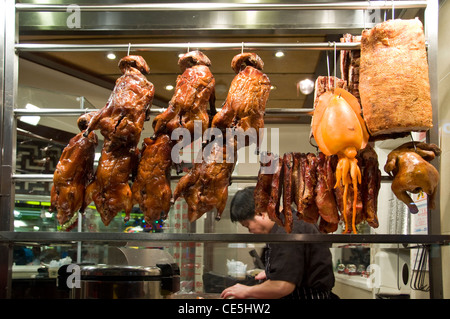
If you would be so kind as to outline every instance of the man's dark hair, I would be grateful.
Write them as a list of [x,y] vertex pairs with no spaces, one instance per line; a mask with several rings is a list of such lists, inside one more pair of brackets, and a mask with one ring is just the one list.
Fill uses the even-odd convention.
[[255,188],[254,186],[250,186],[238,191],[234,196],[231,202],[230,211],[231,222],[238,222],[254,218],[255,214],[254,192]]

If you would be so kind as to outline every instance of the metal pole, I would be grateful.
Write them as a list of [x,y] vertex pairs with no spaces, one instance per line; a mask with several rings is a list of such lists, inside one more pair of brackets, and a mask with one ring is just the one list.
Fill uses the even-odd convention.
[[[85,113],[93,112],[94,111],[99,111],[96,109],[41,109],[37,110],[23,109],[14,109],[15,116],[36,116],[34,115],[43,116],[79,116]],[[312,116],[314,109],[310,108],[272,108],[264,110],[266,115],[294,116]],[[158,115],[166,110],[163,108],[153,108],[149,111],[151,115]],[[220,108],[217,108],[217,111],[220,112]]]
[[[360,43],[356,42],[350,43],[319,42],[305,43],[271,43],[257,42],[221,43],[199,42],[197,43],[158,43],[136,44],[131,44],[132,51],[175,51],[191,49],[206,50],[242,50],[243,46],[245,50],[253,50],[257,49],[266,50],[280,49],[291,50],[336,50],[355,50],[360,48]],[[15,46],[16,50],[23,52],[44,51],[48,52],[69,51],[74,51],[78,52],[87,51],[128,51],[130,44],[65,44],[50,44],[22,43]]]
[[[2,96],[1,141],[2,145],[0,181],[0,230],[5,231],[13,231],[14,186],[12,180],[12,175],[15,165],[15,158],[16,124],[13,111],[17,92],[18,66],[18,58],[15,52],[14,46],[17,38],[16,17],[14,1],[2,0],[1,20],[4,37],[4,41],[0,44],[1,48],[2,62]],[[11,298],[11,285],[13,254],[13,245],[0,245],[0,298]]]
[[[97,5],[77,5],[77,9],[84,11],[120,12],[131,11],[227,11],[267,11],[290,10],[356,10],[379,9],[389,9],[393,6],[391,1],[363,1],[359,2],[316,3],[281,4],[281,3],[274,4],[254,3],[157,3],[135,4]],[[70,5],[46,5],[18,3],[16,6],[17,11],[22,12],[38,11],[43,12],[66,12]],[[395,7],[401,9],[426,7],[428,1],[397,1]]]
[[[428,45],[429,78],[433,111],[433,120],[434,126],[428,133],[428,138],[430,142],[439,145],[440,140],[439,135],[439,116],[438,93],[438,68],[437,64],[438,46],[439,9],[439,4],[438,0],[429,0],[425,12],[425,33]],[[441,255],[442,248],[436,245],[432,245],[430,251],[429,266],[430,298],[435,299],[443,299],[443,293],[442,254]],[[438,185],[435,198],[435,209],[428,211],[428,234],[432,235],[441,233],[440,214],[440,185]],[[440,157],[437,157],[432,163],[440,172]]]

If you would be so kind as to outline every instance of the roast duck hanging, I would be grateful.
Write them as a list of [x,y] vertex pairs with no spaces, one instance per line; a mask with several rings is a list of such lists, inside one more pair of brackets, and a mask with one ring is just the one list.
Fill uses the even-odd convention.
[[366,147],[369,139],[369,135],[364,121],[361,115],[361,108],[356,97],[342,88],[336,88],[333,90],[327,91],[318,97],[313,116],[311,127],[312,133],[321,152],[328,156],[334,155],[338,155],[338,163],[336,169],[336,183],[335,188],[340,184],[344,187],[343,200],[343,211],[347,211],[347,199],[349,187],[352,184],[354,195],[352,215],[352,220],[349,221],[347,215],[343,213],[345,225],[344,233],[350,232],[349,228],[351,223],[351,231],[357,234],[355,222],[356,222],[358,184],[361,184],[361,173],[356,156],[358,152]]

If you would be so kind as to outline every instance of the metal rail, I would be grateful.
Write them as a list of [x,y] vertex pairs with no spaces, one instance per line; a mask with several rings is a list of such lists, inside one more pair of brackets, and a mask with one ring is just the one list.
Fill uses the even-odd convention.
[[206,233],[125,233],[121,232],[103,233],[73,232],[16,232],[0,231],[0,242],[6,242],[10,243],[19,242],[59,243],[80,241],[85,242],[123,243],[130,242],[200,242],[223,243],[245,243],[287,242],[330,243],[355,243],[359,244],[370,243],[384,244],[388,243],[411,244],[450,244],[450,235],[401,235],[381,234],[383,235],[365,234],[252,234]]
[[[29,110],[31,109],[14,109],[14,115],[17,116],[79,116],[83,114],[95,111],[98,111],[98,109],[54,109],[48,108],[50,109]],[[312,116],[314,109],[310,108],[272,108],[264,110],[266,115],[291,116]],[[150,113],[152,115],[157,115],[165,111],[165,108],[151,108]],[[221,108],[217,108],[218,113]]]
[[250,50],[261,49],[270,50],[274,49],[295,50],[355,50],[360,48],[360,42],[354,42],[349,43],[333,42],[289,43],[251,42],[235,42],[225,43],[197,42],[193,43],[187,42],[185,43],[169,43],[121,44],[51,44],[29,43],[21,43],[15,45],[15,49],[20,52],[41,51],[52,52],[65,51],[127,51],[131,48],[134,51],[175,51],[191,49],[206,50],[236,50],[243,49]]
[[359,2],[316,3],[279,4],[251,3],[157,3],[135,4],[94,5],[54,5],[17,3],[15,7],[18,12],[31,12],[35,11],[46,12],[64,12],[75,7],[81,11],[119,12],[134,11],[230,11],[267,11],[290,10],[357,10],[380,9],[392,9],[393,7],[397,9],[420,8],[425,8],[427,5],[427,1],[391,1],[364,1]]

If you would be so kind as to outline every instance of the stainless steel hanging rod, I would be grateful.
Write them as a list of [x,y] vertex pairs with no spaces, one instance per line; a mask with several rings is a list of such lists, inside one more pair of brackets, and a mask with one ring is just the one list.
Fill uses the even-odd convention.
[[354,42],[350,43],[330,42],[306,43],[269,43],[249,42],[227,43],[211,43],[207,42],[193,43],[170,43],[124,44],[49,44],[24,43],[15,45],[16,51],[45,51],[49,52],[62,51],[126,51],[130,50],[135,51],[162,51],[197,50],[251,50],[258,49],[273,50],[277,49],[294,50],[353,50],[360,49],[360,42]]
[[123,4],[95,5],[57,5],[17,3],[15,6],[17,11],[22,12],[38,11],[53,12],[65,12],[76,9],[82,11],[119,12],[130,11],[247,11],[264,11],[287,10],[356,10],[379,9],[391,9],[394,5],[395,9],[424,8],[427,6],[427,1],[363,1],[359,2],[346,2],[324,3],[302,3],[290,4],[276,3],[272,4],[268,3],[170,3]]
[[[15,116],[77,116],[94,111],[98,111],[98,109],[40,109],[36,110],[24,109],[14,109]],[[312,115],[314,110],[311,108],[271,108],[265,110],[265,115],[290,116],[305,116]],[[149,111],[151,115],[157,115],[165,111],[165,108],[153,108]],[[217,111],[220,111],[220,108],[217,108]]]

